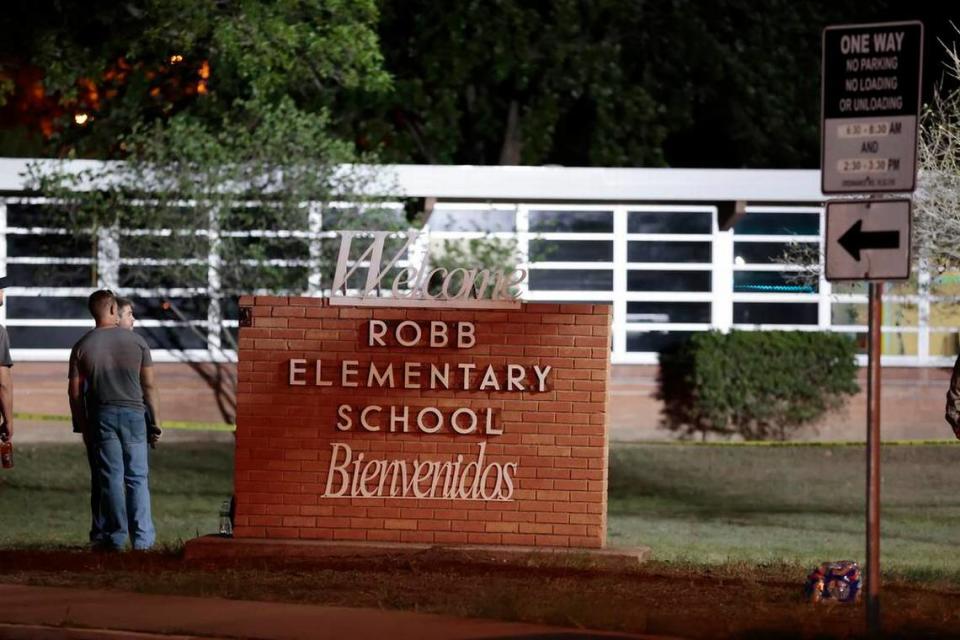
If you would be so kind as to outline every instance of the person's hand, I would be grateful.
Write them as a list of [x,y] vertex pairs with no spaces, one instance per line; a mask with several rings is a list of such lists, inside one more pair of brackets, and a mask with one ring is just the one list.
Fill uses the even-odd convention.
[[7,420],[2,424],[0,424],[0,440],[5,442],[12,441],[14,431],[13,426],[12,420]]
[[159,442],[162,436],[162,430],[158,424],[148,426],[148,441],[152,446]]

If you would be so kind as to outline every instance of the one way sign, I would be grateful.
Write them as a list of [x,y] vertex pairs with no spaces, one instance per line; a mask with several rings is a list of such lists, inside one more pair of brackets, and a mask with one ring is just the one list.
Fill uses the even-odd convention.
[[858,201],[835,201],[827,203],[826,266],[826,280],[890,280],[907,279],[910,275],[910,256],[911,200],[893,200],[871,201],[862,200]]

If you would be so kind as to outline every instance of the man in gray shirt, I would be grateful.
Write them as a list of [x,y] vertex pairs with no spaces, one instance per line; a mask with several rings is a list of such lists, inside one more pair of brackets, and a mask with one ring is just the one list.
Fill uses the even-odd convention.
[[74,422],[94,444],[100,495],[100,512],[103,530],[102,546],[112,549],[122,549],[129,536],[133,549],[146,549],[154,545],[155,533],[151,514],[148,482],[148,438],[144,416],[145,402],[156,416],[154,375],[150,350],[144,339],[136,333],[118,327],[117,298],[108,290],[93,292],[87,303],[97,325],[77,342],[71,355],[68,392]]

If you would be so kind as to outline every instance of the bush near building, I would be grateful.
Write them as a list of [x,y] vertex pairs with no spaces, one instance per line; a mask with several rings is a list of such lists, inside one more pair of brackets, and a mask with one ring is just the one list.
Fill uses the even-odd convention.
[[860,391],[856,381],[855,343],[844,335],[816,332],[764,331],[748,332],[733,331],[726,334],[715,332],[696,334],[676,348],[660,354],[659,398],[664,402],[662,425],[684,437],[714,435],[726,437],[739,436],[746,440],[786,440],[800,428],[815,421],[828,411],[843,405],[844,397]]

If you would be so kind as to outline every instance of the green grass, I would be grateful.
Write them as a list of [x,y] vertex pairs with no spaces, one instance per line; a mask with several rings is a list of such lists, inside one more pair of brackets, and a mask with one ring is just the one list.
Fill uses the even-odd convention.
[[[163,420],[163,429],[173,429],[193,431],[235,431],[236,427],[232,424],[221,422],[205,422],[185,421]],[[23,413],[17,411],[14,415],[18,420],[27,421],[58,422],[67,422],[71,421],[71,416],[59,414]]]
[[[617,445],[611,448],[608,533],[610,546],[650,545],[655,560],[704,564],[802,564],[808,566],[827,560],[865,559],[865,447],[859,446],[779,447],[740,447]],[[960,536],[960,445],[888,446],[882,449],[881,530],[881,562],[884,572],[910,579],[960,581],[960,558],[955,545]]]
[[[89,473],[84,447],[79,444],[19,444],[15,450],[15,468],[0,471],[0,546],[45,546],[80,545],[86,543],[89,527]],[[160,545],[169,545],[217,530],[219,505],[232,494],[233,445],[214,443],[163,443],[150,453],[150,481],[153,513]]]
[[[614,444],[610,451],[609,546],[649,545],[655,560],[676,564],[748,566],[813,565],[826,560],[853,559],[864,562],[864,510],[865,452],[863,446],[778,447]],[[884,446],[882,458],[882,563],[885,573],[914,580],[960,582],[960,555],[955,548],[960,536],[960,445]],[[88,474],[83,447],[78,444],[17,445],[14,470],[0,470],[0,546],[51,546],[84,544],[88,525]],[[232,493],[232,445],[217,443],[165,443],[151,453],[151,489],[159,543],[169,545],[216,530],[219,504]]]

